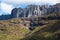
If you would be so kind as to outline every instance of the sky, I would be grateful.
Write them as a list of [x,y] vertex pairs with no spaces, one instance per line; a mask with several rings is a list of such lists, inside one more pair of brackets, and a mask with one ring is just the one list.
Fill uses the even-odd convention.
[[25,8],[26,6],[31,4],[36,5],[42,5],[46,4],[51,5],[49,4],[53,5],[57,3],[60,3],[60,0],[0,0],[0,15],[11,14],[12,9],[16,7],[19,8],[17,7]]

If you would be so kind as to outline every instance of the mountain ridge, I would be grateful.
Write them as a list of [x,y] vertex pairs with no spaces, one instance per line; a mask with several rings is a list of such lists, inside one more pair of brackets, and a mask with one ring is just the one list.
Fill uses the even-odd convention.
[[[12,9],[11,14],[12,15],[2,15],[0,16],[0,20],[5,20],[13,18],[22,17],[28,17],[37,16],[41,16],[46,15],[52,13],[60,12],[60,3],[56,3],[58,4],[47,6],[49,5],[41,5],[43,6],[37,5],[29,5],[25,8],[24,9],[20,8],[16,8]],[[58,5],[58,6],[57,7],[57,5]]]

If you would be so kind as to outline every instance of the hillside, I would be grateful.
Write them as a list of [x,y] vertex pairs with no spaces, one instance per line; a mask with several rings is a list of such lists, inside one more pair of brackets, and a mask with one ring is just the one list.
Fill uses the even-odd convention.
[[44,22],[48,22],[49,23],[43,26],[36,27],[36,29],[31,32],[28,36],[23,39],[20,40],[60,40],[60,20],[49,20]]
[[[53,13],[46,15],[41,17],[39,17],[43,19],[38,21],[42,23],[45,25],[40,26],[36,26],[34,30],[30,31],[31,30],[27,29],[27,27],[22,25],[23,22],[21,21],[24,21],[19,18],[14,18],[7,20],[0,20],[0,40],[60,40],[60,13]],[[44,21],[44,19],[45,19],[45,20]],[[22,22],[22,23],[21,24],[21,22]]]
[[22,38],[24,38],[25,34],[29,33],[28,32],[28,30],[25,26],[21,25],[20,26],[20,21],[22,21],[18,18],[12,18],[14,19],[6,20],[0,20],[0,40],[18,40]]
[[40,22],[44,24],[45,25],[39,26],[38,26],[32,31],[23,39],[20,40],[60,40],[60,13],[59,12],[57,13],[52,13],[41,17],[39,17],[43,19],[38,22]]

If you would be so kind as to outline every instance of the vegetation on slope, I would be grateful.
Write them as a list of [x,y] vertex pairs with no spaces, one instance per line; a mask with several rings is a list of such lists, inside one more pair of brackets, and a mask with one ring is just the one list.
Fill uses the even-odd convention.
[[20,22],[21,20],[19,18],[15,18],[13,19],[8,20],[4,20],[2,21],[1,19],[0,24],[0,40],[18,40],[25,37],[25,33],[26,35],[28,33],[28,29],[24,26],[22,25],[21,27]]
[[38,27],[34,30],[26,37],[23,39],[20,40],[60,40],[60,20],[48,20],[49,23],[46,25]]
[[[44,17],[46,18],[46,20],[38,21],[40,22],[44,24],[45,25],[39,26],[37,26],[36,29],[32,30],[34,31],[29,31],[25,26],[21,25],[20,26],[20,21],[22,21],[22,20],[18,18],[14,18],[9,20],[1,20],[0,23],[0,40],[60,40],[60,19],[59,21],[60,17],[60,13],[56,14],[49,14],[49,15],[43,17],[44,20]],[[52,18],[52,19],[51,20],[51,18]],[[53,18],[54,18],[54,19],[53,20]],[[57,18],[57,19],[56,20],[56,18]]]

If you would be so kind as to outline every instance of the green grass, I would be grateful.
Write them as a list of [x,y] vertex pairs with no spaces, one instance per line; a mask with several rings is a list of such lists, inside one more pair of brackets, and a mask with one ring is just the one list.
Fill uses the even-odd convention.
[[[60,20],[48,20],[49,23],[45,26],[36,27],[36,29],[31,32],[28,36],[23,39],[20,40],[60,40],[59,36],[60,34]],[[57,38],[56,36],[57,34]],[[59,34],[59,35],[58,36],[58,34]]]
[[[37,26],[33,31],[29,31],[25,26],[20,26],[20,21],[23,21],[21,19],[17,18],[12,18],[14,19],[6,20],[1,20],[0,23],[0,40],[60,40],[58,33],[59,35],[60,33],[60,20],[42,20],[41,22],[46,25],[41,26]],[[57,36],[59,37],[56,37]]]
[[19,22],[22,21],[18,18],[13,18],[15,19],[5,20],[0,21],[0,40],[18,40],[25,37],[25,33],[26,34],[29,32],[27,28],[22,26],[20,26]]

